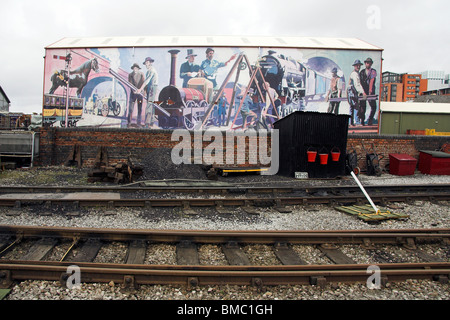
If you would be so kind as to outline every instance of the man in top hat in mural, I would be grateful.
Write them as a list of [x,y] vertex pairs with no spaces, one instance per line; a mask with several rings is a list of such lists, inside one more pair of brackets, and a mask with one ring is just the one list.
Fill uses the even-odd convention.
[[[132,91],[130,95],[129,104],[128,121],[128,125],[131,125],[132,114],[134,110],[134,107],[136,100],[138,105],[137,124],[140,125],[141,119],[142,104],[143,100],[143,96]],[[131,68],[133,70],[128,76],[128,80],[131,84],[137,88],[140,88],[143,84],[145,79],[143,72],[139,70],[141,69],[137,63],[134,63]]]
[[[372,68],[373,60],[369,57],[364,61],[365,65],[365,69],[361,70],[360,75],[361,83],[363,88],[366,95],[375,95],[375,82],[377,74],[376,70]],[[377,107],[376,100],[368,100],[369,106],[370,104],[371,109],[367,125],[372,125],[375,114]],[[360,107],[361,111],[360,113],[361,123],[364,125],[366,109],[367,103],[366,105],[366,100],[361,101]]]
[[181,63],[180,72],[180,76],[183,80],[183,84],[182,87],[187,89],[188,81],[193,78],[196,77],[200,69],[200,66],[194,63],[196,55],[193,50],[194,49],[188,49],[186,59],[188,59],[188,61],[187,61],[182,64]]
[[154,117],[154,112],[155,112],[153,104],[155,102],[158,86],[158,74],[153,65],[154,59],[147,57],[143,63],[147,69],[144,82],[137,92],[138,93],[142,92],[145,87],[147,96],[146,116],[145,120],[146,126],[153,126]]
[[[348,95],[357,97],[362,96],[365,100],[366,96],[360,80],[360,69],[362,64],[360,60],[356,60],[353,64],[354,69],[351,73],[349,83]],[[357,118],[360,112],[358,103],[356,98],[356,100],[349,99],[350,105],[350,115],[351,125],[354,125],[353,113],[356,108],[357,111]]]

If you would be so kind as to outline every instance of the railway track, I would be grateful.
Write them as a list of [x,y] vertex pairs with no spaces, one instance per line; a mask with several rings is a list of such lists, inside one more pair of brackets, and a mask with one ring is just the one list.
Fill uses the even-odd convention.
[[[0,194],[17,193],[59,193],[82,192],[107,192],[130,193],[143,192],[155,193],[170,192],[185,193],[208,194],[221,194],[225,193],[234,194],[253,193],[251,194],[282,193],[294,193],[313,194],[323,192],[347,194],[360,193],[360,188],[356,185],[334,185],[312,186],[282,186],[278,185],[268,186],[246,186],[242,185],[238,186],[232,186],[228,184],[219,184],[204,182],[183,182],[181,179],[180,183],[168,183],[164,185],[151,185],[145,184],[137,186],[109,186],[105,185],[99,186],[80,185],[62,186],[0,186]],[[381,185],[367,185],[363,187],[370,193],[395,193],[444,192],[450,192],[450,184],[430,184],[394,185],[385,184]]]
[[[8,226],[2,225],[0,229],[0,286],[9,288],[15,281],[30,280],[60,281],[65,286],[71,278],[75,266],[82,282],[113,282],[131,288],[144,284],[172,284],[194,286],[222,284],[255,285],[305,284],[320,285],[330,282],[366,282],[371,275],[370,270],[378,270],[380,284],[408,279],[429,279],[448,284],[450,272],[450,229],[303,231],[215,231],[131,230],[50,227]],[[149,247],[166,244],[176,257],[176,264],[149,263]],[[261,264],[253,262],[246,247],[263,246],[276,258],[276,262]],[[208,257],[200,260],[200,248],[206,245],[219,247],[224,257],[224,263],[210,265]],[[304,246],[320,251],[326,263],[309,263],[309,257],[295,249]],[[371,257],[371,261],[362,263],[345,253],[345,246],[351,246],[363,251]],[[102,261],[102,249],[109,246],[115,246],[114,261]],[[412,263],[390,251],[393,247],[407,251],[407,255],[417,257]],[[431,252],[422,248],[432,245]]]
[[[129,207],[182,207],[188,211],[192,207],[215,207],[219,212],[226,211],[225,207],[241,207],[250,212],[256,207],[266,206],[285,211],[285,206],[292,205],[316,204],[339,205],[360,204],[367,201],[365,196],[357,186],[283,187],[245,187],[193,186],[136,187],[105,187],[73,186],[63,187],[33,186],[25,187],[6,187],[0,188],[0,206],[13,207],[45,203],[49,205],[54,204],[69,205],[73,207],[88,206]],[[365,187],[371,198],[375,203],[384,204],[390,202],[409,202],[417,200],[434,201],[445,201],[450,200],[450,185],[444,184],[442,185],[382,185]],[[180,197],[180,193],[192,193],[190,196]],[[163,192],[166,196],[160,197]]]

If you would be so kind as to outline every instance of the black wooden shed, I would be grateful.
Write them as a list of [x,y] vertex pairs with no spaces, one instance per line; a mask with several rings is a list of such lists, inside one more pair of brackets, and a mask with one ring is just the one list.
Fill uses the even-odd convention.
[[342,176],[346,174],[345,165],[349,117],[348,115],[337,115],[326,113],[296,111],[274,123],[274,128],[279,130],[279,169],[278,174],[293,177],[298,173],[307,173],[309,178],[334,178],[338,176]]

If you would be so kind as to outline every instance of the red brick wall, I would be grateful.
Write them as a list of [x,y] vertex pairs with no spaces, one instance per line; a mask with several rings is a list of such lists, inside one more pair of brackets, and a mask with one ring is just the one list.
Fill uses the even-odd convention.
[[[63,165],[74,145],[80,146],[83,167],[92,167],[99,149],[102,145],[107,148],[110,161],[110,165],[126,160],[130,154],[138,158],[149,149],[158,148],[172,149],[179,144],[179,141],[171,141],[173,130],[163,130],[96,128],[40,128],[40,155],[37,160],[36,165]],[[384,157],[380,163],[383,168],[389,161],[389,153],[400,153],[419,158],[419,150],[436,150],[446,143],[450,143],[450,137],[440,136],[382,135],[370,134],[366,135],[358,134],[348,134],[347,150],[355,149],[358,155],[360,169],[364,171],[366,167],[365,160],[366,152],[363,147],[370,153],[374,152],[372,146],[380,157]],[[254,165],[250,160],[258,157],[254,150],[250,150],[248,146],[251,140],[260,140],[257,136],[246,137],[245,157],[246,165]],[[191,148],[201,144],[203,149],[208,147],[212,148],[211,142],[205,140],[191,132]],[[235,142],[231,145],[236,160],[237,155],[242,153],[242,146],[237,143],[237,137],[245,134],[237,131],[234,135]],[[226,136],[224,132],[217,137],[222,138],[223,153],[227,150]],[[270,134],[267,142],[270,147]],[[223,154],[223,163],[227,162]],[[195,140],[200,138],[201,141]]]

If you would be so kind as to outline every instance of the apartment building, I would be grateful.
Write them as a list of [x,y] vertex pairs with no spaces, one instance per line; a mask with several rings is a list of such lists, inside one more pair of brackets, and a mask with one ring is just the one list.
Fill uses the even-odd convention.
[[422,78],[422,74],[401,74],[390,72],[382,72],[381,96],[380,100],[382,101],[401,102],[412,101],[420,95],[427,90],[427,80]]

